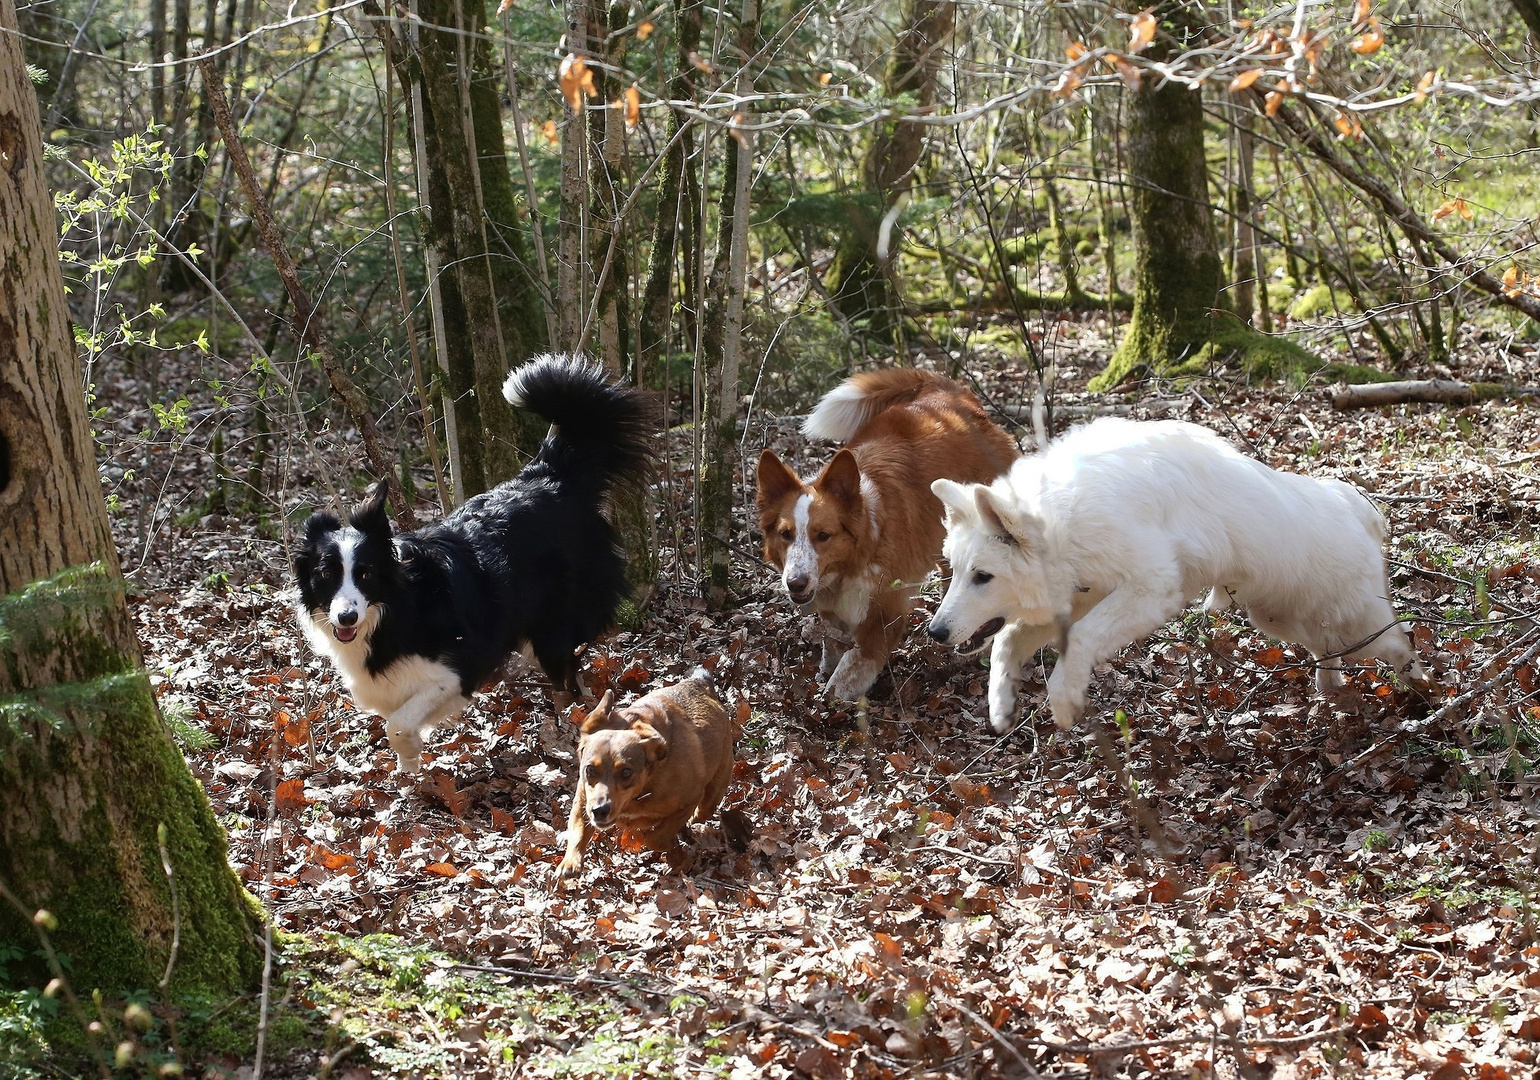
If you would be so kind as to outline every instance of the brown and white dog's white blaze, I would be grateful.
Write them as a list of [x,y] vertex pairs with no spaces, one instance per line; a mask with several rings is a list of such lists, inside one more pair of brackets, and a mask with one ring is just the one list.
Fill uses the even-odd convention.
[[907,630],[907,617],[923,578],[939,558],[944,531],[942,506],[928,488],[934,478],[990,480],[1006,470],[1018,454],[1013,441],[990,421],[973,395],[949,379],[924,371],[899,369],[859,374],[827,394],[803,425],[806,436],[846,442],[812,483],[805,483],[768,448],[761,454],[757,475],[757,504],[767,560],[781,570],[783,586],[794,603],[812,606],[824,627],[822,670],[828,696],[853,701],[866,694]]

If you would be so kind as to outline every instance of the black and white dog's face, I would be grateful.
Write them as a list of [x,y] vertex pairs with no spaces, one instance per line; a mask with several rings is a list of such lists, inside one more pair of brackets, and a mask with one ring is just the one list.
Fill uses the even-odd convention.
[[390,524],[384,508],[383,492],[376,492],[352,511],[346,526],[330,512],[316,512],[307,521],[304,537],[294,557],[294,570],[300,592],[302,613],[319,632],[328,633],[338,642],[367,641],[388,602],[398,571]]

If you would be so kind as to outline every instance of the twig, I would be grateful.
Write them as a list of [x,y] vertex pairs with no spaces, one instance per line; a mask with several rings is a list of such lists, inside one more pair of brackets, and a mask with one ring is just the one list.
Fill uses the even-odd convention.
[[228,158],[245,188],[255,222],[295,310],[294,328],[300,349],[311,349],[318,357],[333,390],[357,427],[371,468],[386,485],[387,494],[399,520],[406,529],[415,526],[415,516],[402,491],[395,469],[394,457],[384,449],[368,400],[342,369],[319,322],[316,306],[299,280],[297,268],[278,229],[239,138],[217,71],[208,56],[197,60],[204,82],[209,104],[226,146]]
[[1342,1036],[1353,1031],[1352,1025],[1343,1025],[1318,1032],[1292,1036],[1242,1038],[1235,1036],[1218,1036],[1208,1033],[1114,1044],[1062,1043],[1038,1039],[1022,1040],[1051,1049],[1058,1053],[1078,1055],[1124,1054],[1137,1050],[1175,1047],[1210,1042],[1236,1050],[1251,1050],[1265,1048],[1295,1048]]
[[973,1021],[987,1032],[991,1038],[1006,1050],[1024,1070],[1028,1078],[1035,1078],[1041,1075],[1011,1043],[1003,1037],[995,1026],[956,1000],[948,998],[945,1002]]

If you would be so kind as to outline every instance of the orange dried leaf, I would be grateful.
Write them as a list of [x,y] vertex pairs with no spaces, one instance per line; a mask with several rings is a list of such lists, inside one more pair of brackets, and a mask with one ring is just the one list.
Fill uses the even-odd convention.
[[593,73],[584,58],[574,53],[569,53],[562,61],[559,67],[558,80],[561,91],[571,110],[576,111],[582,109],[584,95],[591,97],[596,96]]
[[1471,221],[1473,217],[1473,213],[1466,202],[1463,198],[1456,198],[1456,207],[1457,211],[1464,220]]
[[1063,73],[1052,91],[1052,96],[1059,97],[1068,97],[1082,84],[1083,80],[1077,68],[1070,68]]
[[426,865],[424,869],[427,873],[442,877],[449,878],[458,876],[459,872],[451,863],[445,862],[439,862]]
[[310,800],[304,795],[304,781],[300,777],[289,780],[283,781],[278,784],[275,792],[276,804],[280,810],[298,810],[309,804]]
[[1263,666],[1272,667],[1281,663],[1285,657],[1282,649],[1275,646],[1263,650],[1257,654],[1257,662]]
[[1384,43],[1384,36],[1377,18],[1370,16],[1369,21],[1369,29],[1350,43],[1349,48],[1358,55],[1371,55],[1379,50]]
[[1156,20],[1150,10],[1146,10],[1134,16],[1131,24],[1128,51],[1132,53],[1137,53],[1149,45],[1153,39],[1156,29]]
[[711,73],[713,69],[712,65],[697,52],[692,50],[688,55],[687,59],[692,66],[705,73]]
[[624,92],[624,119],[628,128],[635,127],[639,121],[640,113],[640,91],[634,84]]
[[1371,0],[1356,0],[1354,19],[1354,23],[1362,23],[1369,15],[1371,7]]
[[1339,111],[1334,120],[1334,125],[1338,132],[1341,139],[1356,139],[1362,135],[1362,129],[1361,124],[1354,113]]
[[491,811],[491,819],[493,827],[500,833],[506,836],[513,836],[517,831],[517,824],[512,814],[494,807]]
[[557,130],[557,126],[554,120],[547,120],[541,127],[541,134],[548,142],[554,145],[559,142],[559,136]]
[[1512,298],[1521,294],[1529,275],[1522,271],[1515,265],[1508,268],[1502,279],[1503,289],[1505,296]]
[[[284,743],[292,748],[303,746],[310,741],[310,722],[307,716],[296,721],[292,720],[282,725],[281,729]],[[287,717],[288,713],[284,713],[280,716]]]
[[1066,53],[1069,59],[1073,61],[1078,60],[1087,54],[1088,49],[1082,42],[1074,41],[1067,46]]
[[1234,77],[1228,85],[1228,91],[1234,93],[1246,90],[1255,84],[1262,74],[1262,69],[1258,68],[1242,72]]
[[748,145],[744,126],[747,120],[744,113],[734,113],[729,124],[729,135],[743,147]]
[[1123,57],[1118,56],[1113,59],[1114,66],[1127,87],[1131,90],[1137,92],[1142,86],[1142,75],[1138,67]]
[[1470,221],[1473,215],[1465,200],[1457,197],[1446,201],[1433,213],[1433,220],[1438,221],[1453,214],[1457,213],[1465,220]]
[[652,33],[655,28],[655,24],[649,20],[645,20],[636,27],[636,36],[638,41],[645,41]]
[[500,0],[496,13],[499,16],[505,13],[512,5],[515,0]]
[[348,869],[356,865],[356,860],[353,856],[333,851],[317,844],[313,851],[315,861],[326,869],[334,871]]
[[1422,103],[1433,90],[1437,79],[1437,71],[1428,71],[1420,79],[1414,91],[1414,98],[1417,103]]
[[1265,113],[1268,117],[1272,117],[1276,115],[1283,102],[1285,95],[1280,91],[1275,90],[1267,93],[1265,99]]
[[828,86],[832,80],[833,76],[831,72],[822,72],[817,79],[820,86]]

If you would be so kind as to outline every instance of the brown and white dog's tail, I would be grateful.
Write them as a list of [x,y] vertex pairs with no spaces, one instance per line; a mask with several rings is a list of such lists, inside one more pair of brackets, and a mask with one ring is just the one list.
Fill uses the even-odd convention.
[[907,403],[932,390],[956,390],[956,383],[933,372],[907,368],[900,368],[860,373],[848,379],[824,396],[802,425],[803,434],[808,438],[825,439],[841,443],[849,442],[861,427],[888,408]]

